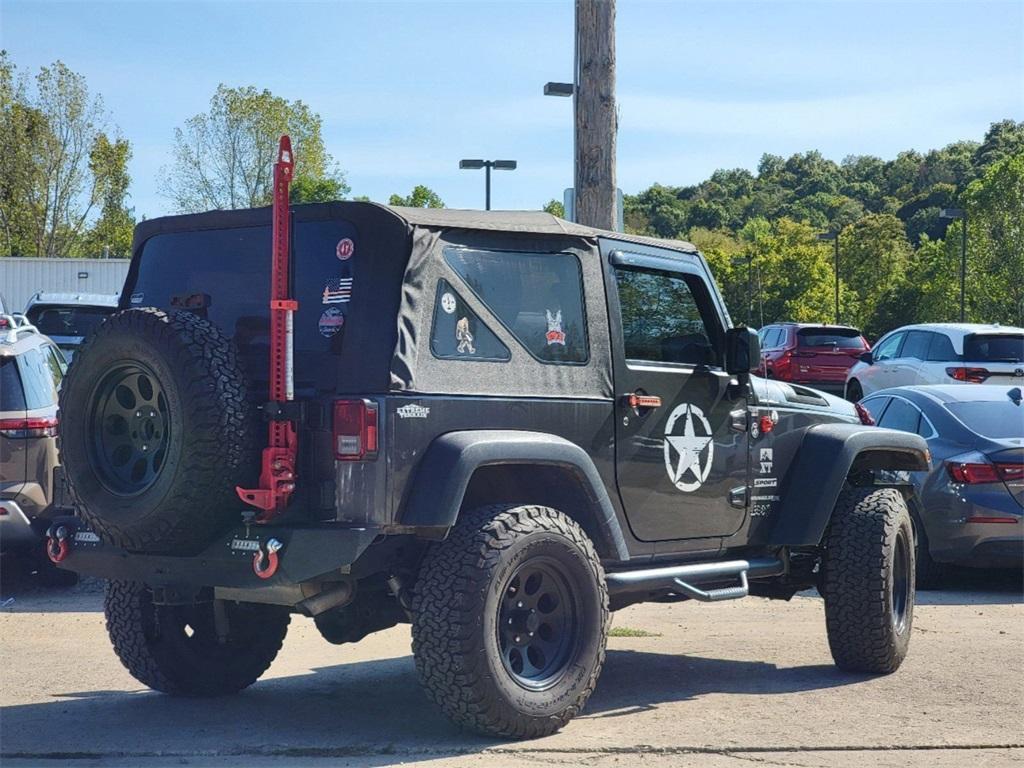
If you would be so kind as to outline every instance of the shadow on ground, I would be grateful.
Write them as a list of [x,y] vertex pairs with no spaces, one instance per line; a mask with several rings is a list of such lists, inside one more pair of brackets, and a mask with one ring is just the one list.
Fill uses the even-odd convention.
[[[916,594],[916,604],[921,606],[944,605],[952,606],[961,605],[1007,605],[1024,603],[1024,573],[1019,569],[981,569],[950,567],[945,575],[942,586],[937,589],[923,590],[919,589]],[[820,599],[818,592],[813,589],[799,593],[800,597]]]
[[[308,754],[391,754],[428,753],[440,757],[479,751],[498,742],[464,733],[449,723],[427,699],[418,684],[410,656],[319,668],[306,675],[265,680],[239,695],[209,700],[175,698],[151,692],[95,691],[54,693],[52,702],[6,707],[0,718],[0,738],[5,756],[87,755],[210,754],[293,754],[296,749]],[[775,694],[824,689],[856,683],[866,678],[840,673],[830,665],[779,669],[772,664],[611,649],[599,686],[586,711],[586,718],[616,717],[657,708],[659,704],[697,699],[711,693],[742,694]]]

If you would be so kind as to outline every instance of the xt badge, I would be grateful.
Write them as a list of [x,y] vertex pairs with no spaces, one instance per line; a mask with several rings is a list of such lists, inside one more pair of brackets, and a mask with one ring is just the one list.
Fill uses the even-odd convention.
[[677,489],[686,492],[696,491],[706,480],[711,470],[714,449],[711,426],[700,408],[693,405],[684,403],[676,406],[669,416],[665,427],[664,452],[665,464],[670,480]]

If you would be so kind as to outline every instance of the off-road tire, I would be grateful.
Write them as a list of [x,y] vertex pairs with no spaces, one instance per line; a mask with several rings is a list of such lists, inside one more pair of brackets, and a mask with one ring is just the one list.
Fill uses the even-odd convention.
[[288,609],[278,606],[224,602],[228,631],[223,643],[218,639],[215,627],[213,600],[189,606],[153,604],[151,591],[139,582],[111,581],[107,586],[105,601],[106,626],[116,654],[134,678],[150,688],[169,694],[202,697],[234,693],[252,684],[266,671],[281,648],[290,620]]
[[[131,551],[195,554],[237,519],[241,505],[234,487],[255,482],[258,465],[255,437],[257,427],[234,344],[214,324],[188,312],[146,308],[125,310],[109,317],[79,349],[60,392],[59,448],[72,496],[81,515],[104,540]],[[116,486],[115,465],[105,458],[97,436],[106,422],[101,418],[113,370],[135,371],[134,365],[148,372],[150,393],[165,406],[152,423],[164,426],[160,465],[151,449],[146,470],[153,478],[147,488],[125,490]],[[121,419],[128,431],[134,430],[134,406]],[[159,404],[144,405],[155,414]]]
[[[536,738],[555,732],[581,711],[594,689],[604,661],[609,621],[608,598],[603,569],[591,541],[575,521],[558,511],[546,507],[499,505],[464,513],[446,540],[433,545],[423,559],[413,596],[413,648],[418,674],[428,694],[455,723],[483,734],[508,738]],[[511,584],[527,564],[556,563],[564,570],[579,605],[573,651],[553,684],[540,691],[520,684],[506,665],[498,636],[498,616]]]
[[824,600],[828,641],[835,664],[843,670],[885,674],[896,671],[907,653],[912,627],[914,599],[914,554],[912,521],[906,503],[898,491],[891,488],[855,487],[844,490],[836,504],[826,541],[821,589]]

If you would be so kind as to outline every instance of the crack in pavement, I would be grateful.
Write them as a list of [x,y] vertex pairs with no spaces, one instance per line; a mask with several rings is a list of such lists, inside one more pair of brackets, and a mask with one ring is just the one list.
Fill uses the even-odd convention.
[[416,757],[446,757],[493,754],[522,756],[565,755],[645,755],[662,756],[704,754],[753,759],[747,756],[789,753],[956,751],[976,751],[1024,749],[1023,743],[1014,743],[887,745],[759,746],[744,747],[680,746],[656,746],[650,745],[591,747],[486,747],[475,749],[469,747],[445,749],[417,748],[404,749],[392,746],[310,747],[278,747],[183,751],[0,751],[0,759],[78,760],[153,758],[250,757],[335,758],[385,756]]

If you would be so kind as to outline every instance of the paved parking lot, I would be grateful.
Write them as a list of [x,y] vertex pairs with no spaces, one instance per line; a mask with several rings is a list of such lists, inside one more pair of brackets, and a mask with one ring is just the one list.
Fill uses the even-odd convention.
[[505,744],[462,733],[440,716],[419,689],[409,651],[408,627],[398,627],[351,646],[331,646],[320,639],[311,621],[297,617],[281,654],[263,681],[237,697],[212,700],[175,699],[143,690],[114,657],[104,631],[99,587],[91,584],[69,592],[38,590],[6,580],[2,602],[15,598],[0,611],[0,746],[5,766],[44,764],[149,766],[446,765],[526,766],[539,764],[615,766],[743,766],[752,763],[801,766],[1024,766],[1024,604],[1019,573],[999,578],[967,576],[963,588],[920,594],[910,655],[898,674],[877,678],[841,673],[832,666],[826,642],[821,601],[811,593],[787,603],[754,599],[711,606],[697,604],[636,606],[614,615],[620,633],[648,635],[612,637],[602,680],[585,714],[555,736],[533,742]]

